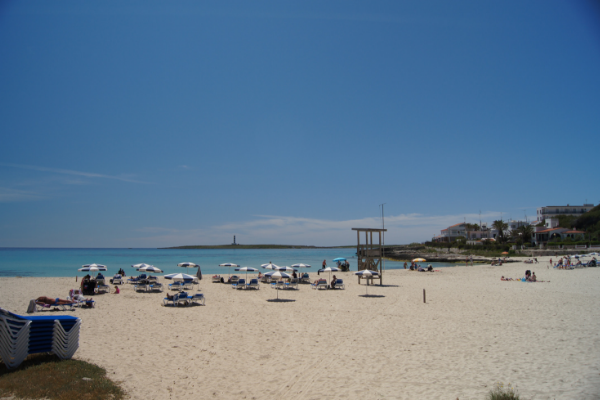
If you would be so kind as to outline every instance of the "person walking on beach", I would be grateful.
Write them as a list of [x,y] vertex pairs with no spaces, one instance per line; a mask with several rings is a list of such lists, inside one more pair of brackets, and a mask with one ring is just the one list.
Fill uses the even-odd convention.
[[323,260],[322,267],[322,269],[325,269],[327,267],[326,260]]
[[404,264],[404,268],[406,271],[407,267],[407,262],[405,262]]
[[468,257],[470,258],[471,266],[474,266],[473,261],[473,256],[471,255]]

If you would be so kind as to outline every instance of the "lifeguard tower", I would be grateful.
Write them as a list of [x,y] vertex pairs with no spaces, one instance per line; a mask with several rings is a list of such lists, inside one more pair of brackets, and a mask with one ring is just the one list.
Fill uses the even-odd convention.
[[[373,279],[379,279],[379,284],[382,285],[383,265],[382,260],[383,256],[382,239],[382,232],[386,232],[387,229],[355,228],[351,229],[357,231],[357,248],[358,270],[359,271],[367,269],[379,272],[378,276],[369,277],[369,278],[358,276],[358,283],[360,284],[360,279],[366,279],[368,284],[370,279],[373,283]],[[373,243],[373,233],[379,238],[377,243]],[[361,234],[364,233],[365,243],[361,245]]]

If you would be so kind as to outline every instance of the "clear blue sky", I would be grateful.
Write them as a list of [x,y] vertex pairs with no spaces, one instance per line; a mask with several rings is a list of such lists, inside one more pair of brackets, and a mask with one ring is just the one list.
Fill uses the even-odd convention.
[[428,240],[449,224],[484,219],[534,217],[539,206],[600,202],[599,170],[600,120],[600,8],[597,2],[545,1],[438,1],[156,2],[0,1],[0,246],[61,247],[156,247],[173,245],[230,243],[235,233],[239,242],[330,245],[355,243],[352,226],[379,227],[380,203],[385,203],[388,244]]

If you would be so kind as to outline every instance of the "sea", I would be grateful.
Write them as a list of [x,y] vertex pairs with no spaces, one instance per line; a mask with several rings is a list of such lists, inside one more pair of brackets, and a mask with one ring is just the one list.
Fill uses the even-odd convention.
[[[0,277],[63,277],[82,276],[86,274],[77,270],[83,265],[93,263],[105,265],[111,275],[123,268],[128,276],[138,272],[131,265],[142,263],[151,264],[163,270],[165,274],[182,272],[196,275],[196,269],[178,267],[177,263],[192,262],[201,266],[202,275],[234,273],[234,268],[219,267],[219,264],[231,263],[260,269],[261,265],[271,262],[279,266],[290,266],[298,263],[311,264],[311,268],[302,269],[302,272],[317,272],[325,259],[328,266],[335,266],[333,259],[341,257],[348,260],[351,270],[356,271],[357,261],[354,248],[319,249],[171,249],[123,248],[0,248]],[[385,259],[384,269],[404,269],[404,263]],[[455,265],[451,263],[432,263],[434,268],[451,267]]]

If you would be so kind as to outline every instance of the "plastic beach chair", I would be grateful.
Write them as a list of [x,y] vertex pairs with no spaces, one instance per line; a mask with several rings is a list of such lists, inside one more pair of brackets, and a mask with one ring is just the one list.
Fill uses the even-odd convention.
[[55,303],[50,305],[48,304],[41,304],[34,301],[36,305],[36,311],[40,311],[49,309],[54,308],[52,307],[57,308],[62,311],[73,311],[76,304],[76,303],[77,302],[73,301],[71,303],[65,304],[58,304],[55,299]]
[[328,289],[329,287],[326,281],[327,280],[320,280],[315,284],[311,284],[311,288],[314,289]]
[[190,304],[196,303],[197,304],[205,305],[205,298],[203,294],[201,293],[196,293],[191,296],[188,296],[188,300]]
[[[174,302],[176,302],[178,307],[181,303],[182,304],[185,306],[189,305],[190,303],[187,292],[180,292],[180,293],[174,296]],[[176,296],[176,300],[175,298]]]
[[246,282],[244,278],[240,279],[235,283],[232,284],[232,288],[237,289],[245,289],[246,287]]
[[250,281],[246,286],[246,288],[251,289],[260,289],[260,285],[258,279],[254,278],[250,280]]
[[336,279],[334,287],[334,289],[340,289],[344,290],[345,289],[345,285],[342,279]]
[[72,316],[35,316],[29,317],[17,315],[0,308],[0,357],[8,368],[16,368],[30,354],[52,352],[62,359],[71,358],[78,348],[80,319]]

